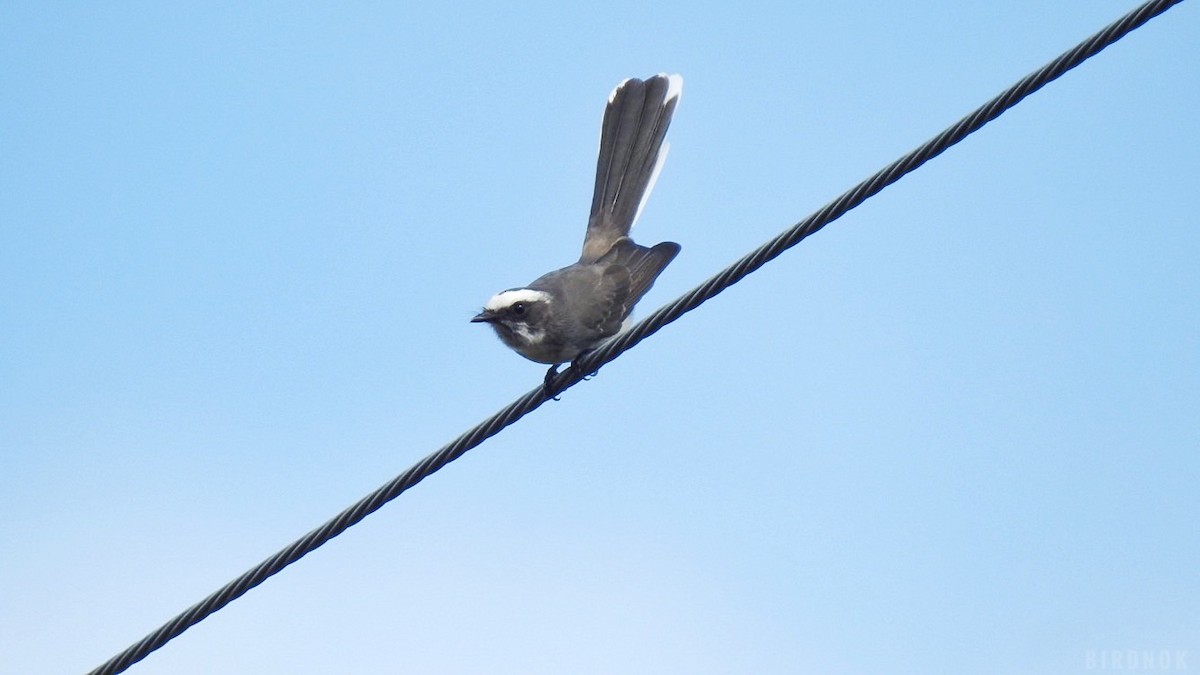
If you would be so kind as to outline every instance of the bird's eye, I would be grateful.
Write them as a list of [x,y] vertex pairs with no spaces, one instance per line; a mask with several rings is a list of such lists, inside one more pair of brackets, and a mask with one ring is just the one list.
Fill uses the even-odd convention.
[[527,308],[525,303],[521,302],[517,302],[512,305],[512,311],[514,315],[519,316],[523,316],[526,312]]

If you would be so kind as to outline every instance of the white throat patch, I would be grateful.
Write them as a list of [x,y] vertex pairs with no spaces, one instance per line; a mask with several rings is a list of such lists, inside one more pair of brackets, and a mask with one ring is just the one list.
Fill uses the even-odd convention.
[[541,330],[531,330],[525,323],[519,323],[511,327],[514,331],[523,341],[527,345],[538,345],[545,339],[545,332]]
[[490,298],[485,305],[485,310],[494,312],[509,307],[518,302],[549,302],[552,297],[548,292],[524,288],[503,291]]

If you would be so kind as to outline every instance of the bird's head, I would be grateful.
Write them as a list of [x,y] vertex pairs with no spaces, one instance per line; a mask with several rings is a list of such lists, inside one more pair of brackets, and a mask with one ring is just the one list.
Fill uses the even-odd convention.
[[475,323],[487,323],[491,325],[503,342],[512,348],[522,352],[530,347],[540,344],[545,338],[552,296],[544,291],[525,288],[504,290],[490,298],[482,310],[470,320]]

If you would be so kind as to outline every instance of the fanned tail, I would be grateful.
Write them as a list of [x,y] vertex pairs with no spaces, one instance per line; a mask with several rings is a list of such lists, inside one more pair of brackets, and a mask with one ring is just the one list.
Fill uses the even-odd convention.
[[619,84],[610,96],[603,119],[595,188],[581,262],[592,262],[600,258],[621,238],[627,236],[651,191],[669,147],[663,142],[682,90],[682,76],[660,74],[644,80],[630,79]]

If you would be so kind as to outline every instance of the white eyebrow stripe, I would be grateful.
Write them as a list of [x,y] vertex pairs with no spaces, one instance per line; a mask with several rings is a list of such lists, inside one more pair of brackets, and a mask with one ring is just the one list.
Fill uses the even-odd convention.
[[552,296],[548,292],[525,288],[502,291],[490,298],[485,305],[485,311],[496,311],[510,306],[518,302],[549,302]]

